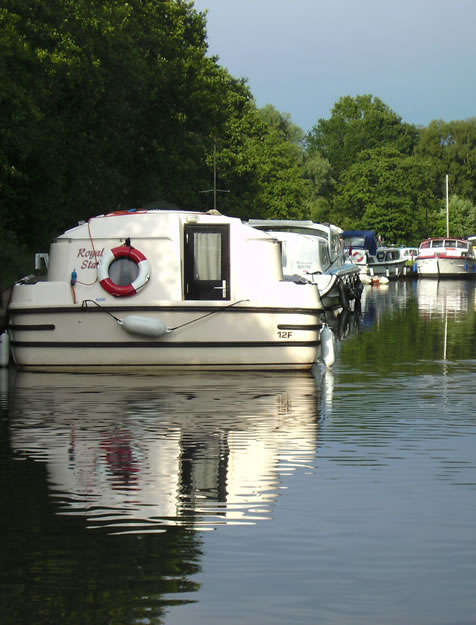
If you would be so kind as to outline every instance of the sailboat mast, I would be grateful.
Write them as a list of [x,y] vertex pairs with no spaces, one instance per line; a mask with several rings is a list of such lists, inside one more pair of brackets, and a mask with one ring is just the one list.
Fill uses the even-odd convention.
[[448,174],[446,174],[446,237],[449,237],[449,189]]
[[217,204],[217,190],[216,186],[217,182],[216,163],[216,141],[214,142],[213,153],[213,208],[216,212]]

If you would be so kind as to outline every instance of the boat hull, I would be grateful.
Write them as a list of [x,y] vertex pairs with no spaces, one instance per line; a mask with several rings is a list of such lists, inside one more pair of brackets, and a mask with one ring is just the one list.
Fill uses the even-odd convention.
[[468,262],[467,258],[457,257],[453,258],[449,257],[439,257],[435,256],[426,258],[419,258],[416,260],[417,274],[421,277],[427,277],[440,278],[444,277],[451,278],[467,278],[476,276],[476,264],[473,258],[473,262]]
[[283,370],[302,370],[312,368],[319,356],[320,315],[314,310],[300,311],[295,309],[267,308],[248,306],[236,307],[202,306],[186,307],[176,306],[143,308],[133,311],[135,318],[159,320],[170,329],[164,335],[154,337],[128,333],[120,322],[130,316],[130,311],[115,308],[11,310],[9,330],[13,360],[19,369],[30,371],[75,371],[79,372],[165,369],[236,370],[270,369]]
[[397,260],[399,261],[377,262],[368,262],[368,273],[372,276],[384,276],[390,279],[394,278],[398,278],[404,274],[404,269],[406,264],[406,260]]

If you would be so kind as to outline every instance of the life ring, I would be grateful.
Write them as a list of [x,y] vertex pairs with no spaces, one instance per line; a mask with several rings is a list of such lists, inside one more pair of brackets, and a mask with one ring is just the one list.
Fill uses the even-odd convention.
[[[105,252],[97,268],[97,273],[99,282],[106,291],[117,297],[134,295],[150,280],[150,264],[144,254],[135,248],[127,245],[122,245]],[[131,260],[137,264],[138,270],[138,274],[135,280],[131,283],[127,285],[120,285],[113,282],[109,276],[109,269],[113,261],[121,258],[126,258]]]
[[361,263],[363,262],[365,257],[365,253],[359,250],[354,250],[352,254],[354,256],[353,257],[357,263]]

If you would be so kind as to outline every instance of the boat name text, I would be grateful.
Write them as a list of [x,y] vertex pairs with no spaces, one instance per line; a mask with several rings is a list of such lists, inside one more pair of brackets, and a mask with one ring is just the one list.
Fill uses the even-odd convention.
[[105,247],[100,250],[95,250],[84,248],[80,248],[77,254],[77,258],[82,258],[83,260],[80,266],[80,269],[96,269],[99,263],[99,259],[104,255]]

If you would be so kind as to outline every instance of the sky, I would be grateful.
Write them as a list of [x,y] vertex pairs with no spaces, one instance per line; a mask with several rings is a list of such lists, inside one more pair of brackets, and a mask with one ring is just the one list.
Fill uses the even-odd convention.
[[342,97],[369,94],[380,99],[406,122],[425,127],[435,119],[447,121],[460,120],[476,117],[476,0],[195,0],[194,8],[202,13],[207,8],[207,31],[209,54],[219,57],[218,63],[236,78],[245,78],[259,108],[271,103],[279,112],[290,114],[291,120],[305,131],[310,131],[319,119],[329,119],[334,104]]

